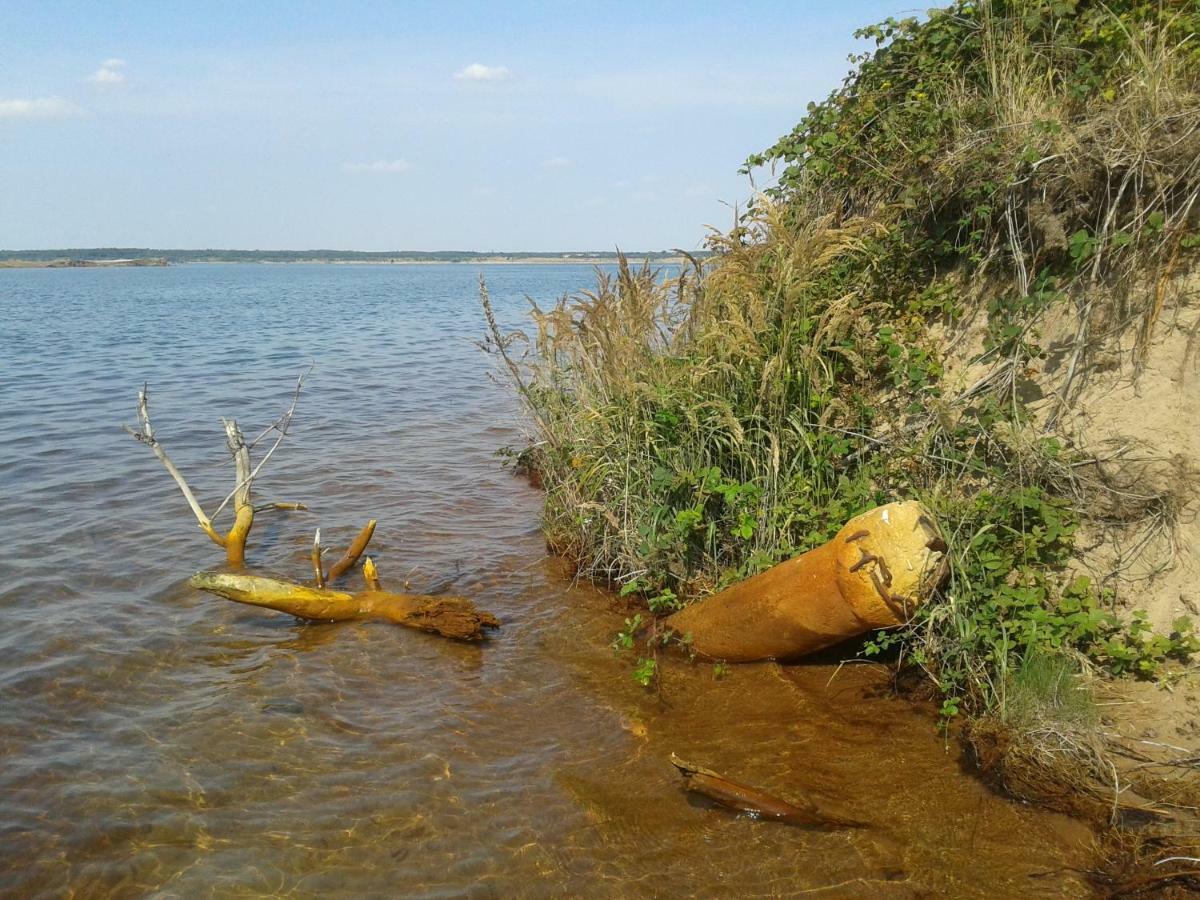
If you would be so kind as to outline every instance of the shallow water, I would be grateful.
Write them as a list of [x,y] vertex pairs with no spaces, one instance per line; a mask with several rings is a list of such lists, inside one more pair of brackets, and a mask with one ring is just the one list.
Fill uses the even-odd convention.
[[[668,661],[659,692],[641,690],[606,646],[626,614],[612,597],[572,582],[538,537],[539,494],[498,466],[493,450],[520,440],[514,403],[486,377],[491,364],[470,342],[484,333],[471,266],[199,266],[164,268],[0,271],[0,609],[0,893],[24,896],[796,896],[1081,896],[1089,833],[1081,825],[995,797],[964,771],[958,752],[935,734],[929,711],[888,696],[886,672],[868,665],[744,666],[718,682],[709,667]],[[340,548],[370,516],[381,520],[372,548],[386,586],[463,593],[501,617],[505,628],[486,646],[465,646],[382,624],[311,625],[190,591],[186,576],[221,562],[155,458],[120,430],[145,379],[159,438],[207,502],[233,486],[218,417],[235,414],[250,433],[277,417],[308,360],[316,360],[291,435],[262,478],[257,500],[307,501],[312,512],[260,514],[249,544],[251,565],[304,579],[313,527]],[[735,815],[683,794],[669,753],[787,796],[809,797],[872,828],[825,834]],[[526,292],[546,299],[589,282],[586,266],[493,266],[485,268],[500,318],[520,322]]]

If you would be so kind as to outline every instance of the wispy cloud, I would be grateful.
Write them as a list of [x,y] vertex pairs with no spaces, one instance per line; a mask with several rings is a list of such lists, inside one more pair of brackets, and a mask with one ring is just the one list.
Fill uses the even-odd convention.
[[81,114],[82,110],[76,104],[58,97],[47,97],[45,98],[0,100],[0,119],[36,119],[63,118]]
[[502,81],[511,77],[511,71],[505,66],[490,66],[476,62],[467,66],[455,73],[454,78],[461,81]]
[[348,172],[361,173],[392,174],[407,172],[412,168],[411,164],[403,159],[395,159],[391,160],[379,160],[371,162],[355,163],[345,163],[343,169]]
[[563,169],[572,165],[571,160],[562,156],[555,156],[547,159],[541,163],[541,167],[548,170],[557,169]]
[[108,58],[103,61],[97,70],[89,75],[85,80],[91,83],[109,85],[119,84],[125,82],[126,78],[123,70],[126,66],[126,61],[118,58]]

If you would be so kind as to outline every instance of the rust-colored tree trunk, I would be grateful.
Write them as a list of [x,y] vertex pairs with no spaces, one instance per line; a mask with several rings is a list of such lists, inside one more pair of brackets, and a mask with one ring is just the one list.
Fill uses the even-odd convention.
[[666,619],[667,626],[680,635],[690,636],[694,651],[712,658],[733,661],[797,658],[874,629],[898,626],[906,622],[917,605],[925,601],[946,573],[943,553],[947,549],[928,511],[918,502],[908,501],[888,504],[852,518],[832,541],[694,604]]
[[472,641],[484,638],[484,629],[499,627],[499,621],[489,613],[480,611],[466,598],[393,593],[379,590],[370,590],[353,593],[313,587],[261,576],[200,572],[190,579],[191,586],[237,602],[272,609],[313,621],[336,621],[373,619],[382,620],[460,640]]

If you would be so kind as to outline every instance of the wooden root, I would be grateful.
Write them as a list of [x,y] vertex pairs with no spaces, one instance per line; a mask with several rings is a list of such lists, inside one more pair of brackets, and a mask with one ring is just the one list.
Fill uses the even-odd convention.
[[310,621],[382,620],[464,641],[482,640],[485,629],[498,628],[500,624],[494,615],[479,610],[466,598],[394,593],[372,589],[354,593],[307,586],[262,576],[201,572],[190,578],[190,586],[237,602],[277,610]]
[[769,794],[761,790],[684,761],[672,753],[670,761],[684,778],[685,788],[689,791],[700,794],[728,808],[751,813],[761,817],[805,827],[829,830],[867,827],[864,823],[835,816],[823,812],[810,802],[800,805]]

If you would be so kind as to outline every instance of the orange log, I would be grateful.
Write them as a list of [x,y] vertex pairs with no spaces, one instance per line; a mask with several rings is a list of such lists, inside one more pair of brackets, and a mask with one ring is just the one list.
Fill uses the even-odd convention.
[[903,501],[878,507],[851,519],[832,541],[690,606],[666,619],[667,626],[680,635],[690,635],[694,651],[712,658],[733,661],[798,658],[874,629],[905,624],[915,607],[926,600],[946,573],[945,546],[928,511],[917,501]]

